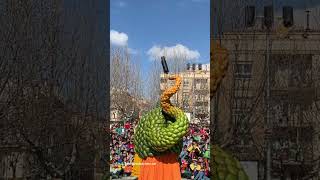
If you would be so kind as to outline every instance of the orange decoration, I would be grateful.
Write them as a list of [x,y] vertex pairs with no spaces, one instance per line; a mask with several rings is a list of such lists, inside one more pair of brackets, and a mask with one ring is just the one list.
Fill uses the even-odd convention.
[[140,175],[138,179],[141,180],[181,180],[180,167],[178,160],[178,155],[173,153],[168,153],[170,154],[165,154],[160,156],[152,157],[147,157],[144,161],[143,159],[142,164],[140,168]]

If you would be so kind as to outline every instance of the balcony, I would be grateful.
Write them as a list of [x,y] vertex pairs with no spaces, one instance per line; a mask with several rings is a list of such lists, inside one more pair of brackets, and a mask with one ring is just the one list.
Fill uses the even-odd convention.
[[282,175],[285,170],[286,174],[293,174],[297,175],[301,177],[305,177],[309,175],[312,172],[315,165],[314,163],[310,162],[299,162],[295,161],[279,160],[273,160],[272,167],[272,172],[273,176],[281,176],[281,173]]
[[274,125],[272,131],[272,139],[274,140],[281,139],[286,138],[284,139],[289,139],[292,137],[296,137],[298,133],[301,136],[299,137],[301,141],[310,142],[314,141],[313,140],[314,133],[315,131],[313,127],[309,125],[299,126],[280,126]]
[[251,145],[243,145],[235,144],[230,146],[230,151],[235,153],[233,153],[236,158],[240,160],[250,161],[254,161],[261,160],[261,156],[260,158],[259,153],[255,147]]
[[209,94],[209,87],[207,86],[202,86],[194,88],[194,91],[207,91]]
[[313,101],[315,96],[316,96],[316,89],[313,87],[302,87],[300,88],[282,88],[284,89],[271,88],[270,95],[273,99],[280,99],[293,103],[305,104],[309,104]]
[[206,101],[194,101],[196,102],[192,105],[195,107],[208,108],[208,103],[210,102]]
[[291,172],[298,172],[302,170],[305,172],[311,171],[314,164],[312,145],[307,146],[308,143],[303,142],[299,143],[299,147],[294,141],[287,142],[285,143],[279,144],[273,143],[272,164],[275,173],[280,173],[275,170],[281,170],[279,169],[285,170]]

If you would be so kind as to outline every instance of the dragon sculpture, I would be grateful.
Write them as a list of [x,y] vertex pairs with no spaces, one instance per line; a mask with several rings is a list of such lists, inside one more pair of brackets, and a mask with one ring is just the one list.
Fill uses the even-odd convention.
[[177,107],[173,106],[170,101],[170,97],[175,94],[178,90],[181,83],[181,77],[177,76],[173,76],[168,79],[176,81],[175,86],[164,91],[161,97],[161,106],[154,109],[149,112],[140,120],[138,125],[135,131],[134,142],[136,146],[135,150],[138,155],[143,159],[151,156],[155,156],[160,155],[164,153],[168,150],[175,153],[180,153],[181,149],[182,137],[187,134],[189,122],[185,114],[182,110]]
[[[167,89],[162,93],[159,106],[145,114],[139,121],[134,134],[135,153],[133,171],[132,176],[138,177],[139,180],[181,180],[180,167],[178,160],[178,155],[180,154],[182,146],[182,138],[188,133],[189,122],[184,112],[170,102],[170,98],[178,91],[181,84],[181,77],[177,75],[170,75],[169,80],[175,80],[175,85]],[[218,180],[248,180],[248,177],[238,161],[231,155],[220,148],[215,144],[212,148],[213,153],[211,158],[213,161],[211,169],[213,172],[213,179]],[[226,49],[221,48],[218,44],[212,44],[211,47],[212,54],[211,59],[211,64],[213,67],[213,72],[211,69],[211,96],[215,93],[219,84],[225,75],[227,70],[227,59],[228,55]]]
[[189,124],[188,119],[183,111],[177,107],[173,106],[170,101],[170,97],[174,95],[178,91],[181,84],[181,76],[174,75],[169,77],[170,80],[175,80],[175,86],[165,90],[161,96],[160,101],[160,107],[158,107],[145,114],[140,120],[135,130],[134,138],[135,150],[136,154],[135,158],[135,162],[139,161],[142,164],[139,170],[134,169],[134,175],[138,176],[140,180],[146,179],[151,180],[155,179],[159,180],[164,179],[162,180],[173,179],[171,180],[181,179],[180,174],[180,167],[178,161],[178,156],[182,148],[182,139],[188,131]]

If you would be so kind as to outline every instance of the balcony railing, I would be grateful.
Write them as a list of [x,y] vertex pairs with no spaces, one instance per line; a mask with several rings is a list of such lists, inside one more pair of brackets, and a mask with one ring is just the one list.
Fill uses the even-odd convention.
[[283,138],[288,139],[292,138],[297,136],[297,133],[299,133],[299,139],[305,142],[312,142],[315,132],[313,127],[309,125],[307,126],[294,126],[296,127],[290,126],[284,126],[286,127],[280,126],[273,126],[272,132],[272,136],[274,140],[276,140],[280,138],[283,139]]

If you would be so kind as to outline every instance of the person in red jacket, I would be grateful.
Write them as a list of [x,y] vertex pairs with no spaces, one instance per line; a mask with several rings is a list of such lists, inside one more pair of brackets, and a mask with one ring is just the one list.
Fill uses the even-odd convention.
[[130,122],[126,122],[124,126],[126,130],[130,129],[131,126]]

